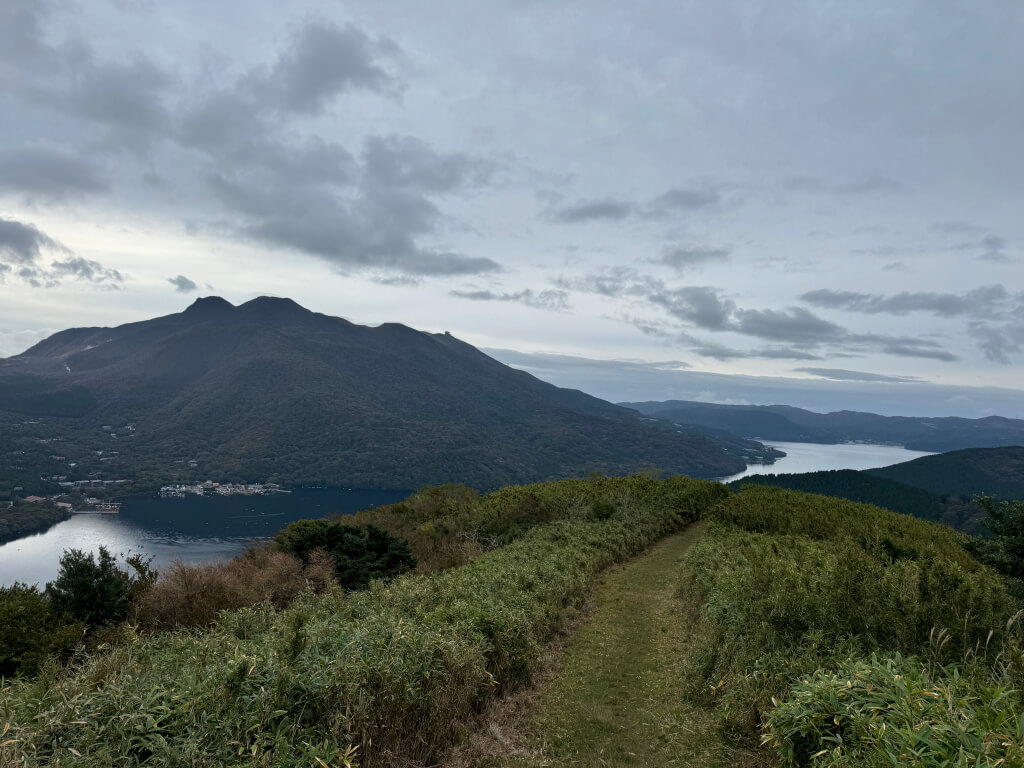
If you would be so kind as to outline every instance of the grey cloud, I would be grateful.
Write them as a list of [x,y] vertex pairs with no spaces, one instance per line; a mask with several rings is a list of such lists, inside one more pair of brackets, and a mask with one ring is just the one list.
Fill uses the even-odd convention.
[[638,204],[629,201],[611,197],[579,200],[574,203],[549,210],[546,215],[549,219],[558,223],[569,224],[584,223],[594,221],[620,221],[635,216],[658,219],[677,213],[717,208],[726,201],[723,192],[729,186],[719,182],[705,181],[686,187],[672,188],[646,203]]
[[794,176],[784,180],[783,187],[787,190],[800,193],[830,194],[842,197],[850,197],[884,193],[889,193],[905,191],[905,186],[899,182],[881,175],[875,175],[862,178],[836,182],[829,182],[817,177],[805,176]]
[[1007,243],[1005,239],[999,236],[993,235],[988,235],[983,237],[980,243],[981,247],[980,259],[997,262],[1007,262],[1011,261],[1010,256],[1006,253]]
[[382,66],[381,60],[397,56],[399,47],[387,38],[373,38],[364,30],[351,24],[340,26],[330,21],[321,19],[307,23],[295,36],[290,47],[283,53],[264,78],[253,76],[250,83],[263,98],[271,100],[282,108],[299,113],[313,114],[321,112],[337,95],[350,89],[385,90],[395,85],[394,77]]
[[489,166],[460,153],[443,154],[423,142],[399,137],[374,137],[367,140],[360,164],[343,151],[329,144],[317,144],[311,156],[303,157],[311,148],[308,144],[303,153],[277,153],[280,162],[266,163],[275,153],[264,154],[264,162],[211,173],[209,183],[222,202],[243,217],[236,227],[239,233],[266,244],[295,249],[320,257],[342,269],[388,268],[418,275],[455,275],[500,271],[500,265],[490,258],[436,251],[421,246],[417,240],[433,233],[442,215],[431,197],[484,181]]
[[[581,290],[614,298],[637,297],[662,308],[672,317],[688,326],[716,332],[729,332],[777,343],[767,348],[740,350],[699,340],[682,331],[669,331],[652,322],[635,318],[625,320],[648,335],[669,339],[689,347],[699,354],[723,360],[747,357],[782,359],[822,359],[825,350],[834,357],[872,351],[897,356],[953,361],[958,358],[933,340],[877,334],[854,334],[842,326],[819,316],[802,307],[787,307],[783,309],[746,309],[739,307],[718,288],[706,286],[666,287],[663,282],[644,277],[629,269],[619,268],[574,279],[560,278],[554,283],[565,290]],[[851,297],[839,295],[846,301]]]
[[883,176],[875,176],[867,178],[838,184],[832,188],[835,194],[845,196],[852,196],[905,191],[905,186],[898,182]]
[[950,250],[973,254],[978,258],[986,261],[1006,263],[1014,260],[1008,252],[1008,242],[1004,237],[990,233],[976,239],[952,245]]
[[[15,275],[33,287],[56,287],[63,278],[71,277],[108,287],[114,287],[123,281],[123,275],[116,270],[105,268],[100,263],[74,255],[69,249],[31,224],[0,218],[0,274]],[[66,258],[52,261],[48,266],[42,263],[44,252],[61,253]]]
[[906,292],[890,295],[861,293],[828,289],[819,289],[802,294],[801,299],[816,306],[862,313],[903,315],[913,312],[927,312],[943,317],[970,316],[977,317],[991,315],[1004,309],[1013,296],[1001,285],[996,284],[977,288],[961,294],[922,292]]
[[905,340],[881,338],[878,350],[886,354],[902,357],[913,357],[925,359],[931,359],[946,362],[953,362],[959,359],[958,356],[942,348],[938,344],[926,343],[916,339]]
[[720,190],[717,186],[710,185],[706,186],[683,187],[670,189],[651,202],[650,207],[656,210],[667,211],[689,211],[705,209],[719,204],[722,200],[722,195]]
[[66,248],[58,242],[30,224],[25,224],[17,221],[0,218],[0,263],[4,262],[3,256],[7,260],[16,264],[30,264],[36,262],[44,249],[49,249],[67,252]]
[[[630,269],[620,269],[573,279],[560,278],[555,284],[566,290],[582,290],[615,298],[636,297],[662,308],[672,317],[688,326],[716,332],[728,332],[776,343],[764,348],[738,349],[698,339],[681,329],[667,329],[652,321],[630,317],[624,319],[647,335],[689,347],[697,354],[721,360],[748,358],[822,360],[824,356],[845,357],[874,352],[896,356],[955,361],[957,357],[936,340],[879,334],[857,334],[802,307],[786,307],[782,309],[744,309],[724,295],[721,289],[707,286],[667,287],[663,282],[643,277]],[[855,300],[861,294],[851,294]],[[846,301],[851,297],[839,296]]]
[[514,293],[495,292],[487,290],[463,291],[453,290],[448,293],[454,297],[478,301],[516,302],[533,308],[562,311],[568,309],[568,295],[565,291],[557,290],[547,290],[536,292],[529,289],[525,289]]
[[834,342],[843,339],[847,333],[841,326],[817,316],[805,309],[797,307],[790,307],[783,310],[741,310],[736,313],[733,329],[741,333],[760,338],[793,342]]
[[641,275],[634,270],[624,267],[614,267],[606,270],[577,277],[569,277],[561,276],[552,280],[553,284],[562,289],[596,294],[614,298],[626,295],[643,296],[662,287],[661,283]]
[[723,248],[680,246],[675,246],[667,249],[654,261],[681,271],[699,264],[714,261],[723,261],[728,259],[730,253],[729,249]]
[[945,234],[975,234],[983,232],[985,228],[960,220],[950,220],[946,221],[939,221],[932,224],[930,228],[933,231]]
[[168,282],[174,287],[176,292],[183,293],[188,293],[199,289],[195,282],[183,275],[180,274],[172,278],[168,278]]
[[709,402],[751,404],[786,404],[822,412],[846,409],[866,411],[887,415],[932,416],[939,414],[978,418],[997,412],[1016,414],[1020,408],[1020,391],[990,387],[951,386],[912,381],[876,382],[719,374],[688,370],[669,364],[597,359],[544,353],[529,353],[500,349],[484,349],[486,353],[504,362],[529,371],[559,386],[581,389],[614,402],[676,399]]
[[1010,363],[1012,354],[1019,353],[1024,349],[1024,321],[1015,318],[1002,325],[991,324],[979,321],[974,321],[968,324],[968,333],[978,344],[988,359],[1005,364]]
[[388,136],[376,136],[368,139],[363,152],[363,164],[365,177],[373,187],[399,188],[427,193],[442,193],[451,191],[463,185],[484,183],[492,170],[490,164],[461,153],[439,154],[424,142],[410,137]]
[[[87,45],[78,43],[61,52],[39,43],[38,14],[32,12],[20,39],[37,42],[41,54],[62,61],[70,88],[58,78],[45,86],[51,106],[110,131],[113,139],[97,146],[151,148],[164,141],[195,166],[194,175],[205,182],[228,215],[214,209],[205,225],[218,232],[240,235],[267,245],[301,251],[321,258],[342,270],[381,268],[416,275],[459,275],[499,271],[494,259],[451,252],[424,244],[445,220],[436,198],[487,182],[492,165],[463,153],[442,153],[416,138],[396,136],[369,136],[358,157],[340,144],[299,128],[298,119],[321,114],[341,94],[357,90],[396,92],[400,85],[388,66],[402,56],[397,44],[387,38],[375,37],[357,27],[316,18],[302,26],[269,66],[253,68],[232,79],[203,81],[191,93],[152,60],[138,52],[127,63],[98,60]],[[107,187],[99,166],[58,150],[33,147],[0,153],[0,188],[54,198]],[[33,77],[22,61],[17,75],[23,80]]]
[[732,315],[736,308],[735,304],[730,300],[722,298],[720,290],[714,288],[693,286],[676,289],[663,289],[649,294],[648,299],[654,303],[660,305],[675,317],[703,329],[721,331],[730,329],[732,324]]
[[950,352],[938,341],[921,337],[909,336],[894,336],[882,334],[854,334],[850,333],[842,340],[846,350],[851,353],[856,351],[869,352],[875,351],[895,356],[931,359],[946,362],[952,362],[960,359],[956,355]]
[[376,276],[371,278],[373,282],[383,285],[394,287],[407,287],[416,286],[422,283],[422,279],[404,275],[395,275],[393,276]]
[[723,345],[705,343],[701,343],[691,348],[696,354],[721,361],[726,361],[738,359],[782,359],[805,360],[820,360],[824,358],[807,351],[790,347],[777,346],[743,350],[727,347]]
[[902,383],[900,382],[918,382],[922,380],[918,377],[885,375],[868,372],[829,368],[800,367],[792,370],[796,372],[808,373],[815,376],[836,381]]
[[73,104],[85,116],[113,127],[119,132],[129,131],[144,134],[161,133],[170,120],[170,114],[164,102],[173,79],[152,61],[140,53],[136,53],[124,64],[106,62],[81,66],[73,82]]
[[64,150],[41,146],[0,149],[0,190],[24,194],[31,197],[62,199],[73,193],[93,193],[105,190],[108,186],[101,169],[98,165],[76,156]]
[[556,222],[569,224],[603,220],[612,221],[618,221],[628,218],[634,211],[634,205],[624,201],[607,198],[605,199],[585,200],[551,211],[549,217]]
[[117,270],[104,267],[98,262],[78,256],[72,256],[62,261],[55,261],[51,263],[48,276],[50,280],[58,280],[64,277],[70,277],[115,288],[117,284],[123,282],[124,276]]

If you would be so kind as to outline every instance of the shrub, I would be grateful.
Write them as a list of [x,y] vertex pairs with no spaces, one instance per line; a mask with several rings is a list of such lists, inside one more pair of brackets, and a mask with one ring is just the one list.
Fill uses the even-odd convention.
[[920,654],[939,633],[944,641],[930,649],[935,660],[945,662],[971,654],[994,662],[996,644],[989,644],[991,631],[997,636],[1015,607],[1000,576],[970,557],[961,545],[967,538],[941,526],[860,504],[779,489],[750,486],[715,507],[712,526],[688,556],[688,574],[682,588],[687,600],[702,607],[702,625],[694,677],[718,707],[723,727],[733,735],[754,741],[773,697],[784,697],[792,681],[819,668],[833,668],[847,658],[877,650]]
[[0,677],[9,677],[16,674],[34,674],[50,656],[64,656],[81,641],[85,630],[84,625],[54,611],[46,597],[34,586],[16,583],[9,587],[0,587]]
[[134,596],[148,587],[155,579],[157,574],[149,569],[147,561],[138,556],[129,557],[127,561],[136,573],[131,574],[118,568],[116,558],[101,544],[97,556],[75,549],[65,550],[60,559],[60,567],[57,578],[45,588],[55,612],[68,614],[92,628],[121,621],[128,617]]
[[1009,691],[984,679],[962,674],[958,666],[932,674],[916,659],[893,655],[849,660],[834,672],[819,670],[795,683],[787,699],[773,708],[767,718],[765,742],[774,750],[783,766],[825,768],[855,765],[865,768],[885,768],[902,763],[940,768],[967,766],[1024,766],[1024,720]]
[[282,551],[299,558],[307,565],[314,552],[324,552],[332,559],[337,582],[346,589],[362,589],[373,580],[385,580],[415,568],[416,563],[405,542],[372,525],[361,528],[338,524],[322,519],[294,521],[275,536],[275,542]]
[[306,567],[297,557],[267,548],[249,550],[243,555],[223,563],[189,566],[176,562],[162,571],[159,579],[151,588],[138,594],[133,605],[133,619],[146,629],[169,629],[213,624],[220,612],[265,603],[279,609],[286,607],[295,597],[308,587],[322,593],[333,581],[333,562],[322,552],[313,552]]

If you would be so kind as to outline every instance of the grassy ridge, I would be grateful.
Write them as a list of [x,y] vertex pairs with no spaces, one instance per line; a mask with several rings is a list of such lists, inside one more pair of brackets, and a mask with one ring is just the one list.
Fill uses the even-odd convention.
[[[133,638],[109,652],[82,660],[68,672],[53,670],[34,681],[8,682],[0,692],[0,714],[11,725],[0,748],[0,765],[125,766],[275,766],[344,765],[348,748],[356,748],[360,766],[428,763],[459,738],[487,698],[527,681],[536,655],[603,566],[626,557],[693,520],[727,492],[721,485],[675,477],[663,482],[635,477],[540,484],[529,489],[537,498],[562,509],[562,519],[535,527],[508,545],[479,556],[466,565],[429,576],[413,575],[357,593],[329,592],[323,596],[303,595],[285,611],[261,608],[225,612],[208,633],[174,632],[146,639]],[[507,489],[480,501],[481,519],[522,498],[523,490]]]
[[[1024,728],[1004,732],[1006,722],[1016,722],[1024,713],[1017,690],[1024,689],[1019,634],[1007,621],[1017,608],[1000,576],[965,553],[963,536],[941,526],[861,504],[773,488],[749,486],[717,507],[710,530],[691,553],[682,595],[702,607],[703,635],[695,664],[703,700],[718,709],[725,732],[753,743],[763,734],[785,766],[889,765],[893,762],[858,762],[864,755],[918,754],[922,730],[950,726],[957,716],[951,714],[943,722],[924,704],[943,689],[960,702],[968,701],[978,717],[950,737],[941,755],[915,765],[989,765],[988,755],[1024,754]],[[987,720],[982,713],[1009,708],[1010,720]],[[919,684],[911,696],[902,689],[912,668]],[[969,763],[943,762],[947,755],[973,756]],[[888,732],[888,745],[872,736]],[[865,695],[855,703],[855,691]]]

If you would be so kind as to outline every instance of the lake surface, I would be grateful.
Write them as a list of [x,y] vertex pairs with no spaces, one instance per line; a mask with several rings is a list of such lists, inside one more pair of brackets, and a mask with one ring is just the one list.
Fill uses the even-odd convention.
[[849,469],[858,470],[882,467],[930,455],[932,453],[909,450],[902,447],[859,443],[848,443],[831,445],[825,444],[762,441],[766,445],[779,449],[788,454],[771,465],[749,465],[745,471],[723,479],[722,482],[730,482],[750,475],[765,474],[801,473],[828,470]]
[[124,501],[119,515],[76,515],[44,532],[0,545],[0,585],[8,585],[16,581],[41,584],[54,579],[58,571],[60,556],[65,549],[74,548],[94,552],[103,544],[114,553],[140,553],[153,557],[153,566],[158,569],[177,559],[190,564],[222,561],[238,555],[258,540],[268,538],[294,520],[337,514],[351,514],[363,509],[396,502],[410,495],[410,491],[379,491],[320,489],[297,489],[293,493],[262,496],[239,496],[168,498],[130,498]]

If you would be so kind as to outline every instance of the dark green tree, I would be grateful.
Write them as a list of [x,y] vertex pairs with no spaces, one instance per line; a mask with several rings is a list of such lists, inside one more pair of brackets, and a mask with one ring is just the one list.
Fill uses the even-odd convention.
[[317,519],[296,521],[275,535],[275,541],[281,550],[296,556],[308,563],[313,552],[321,549],[332,558],[336,580],[347,589],[362,589],[375,579],[387,579],[415,568],[416,562],[405,542],[374,526],[362,528]]
[[989,539],[976,539],[972,541],[971,548],[976,556],[984,562],[1012,579],[1024,580],[1024,500],[1012,501],[1001,501],[988,497],[979,497],[976,501],[984,508],[986,515],[985,524],[991,535]]
[[75,549],[66,550],[60,558],[60,569],[56,580],[47,584],[46,592],[55,611],[68,614],[92,628],[126,619],[130,611],[132,600],[139,591],[146,588],[155,580],[156,574],[149,567],[149,561],[137,555],[128,558],[127,562],[134,570],[135,574],[119,569],[116,558],[106,547],[101,545],[97,556]]
[[70,616],[58,614],[53,610],[49,601],[35,586],[16,583],[9,587],[0,587],[0,677],[9,677],[19,673],[34,674],[48,657],[65,655],[81,640],[85,631],[85,625],[74,621]]

